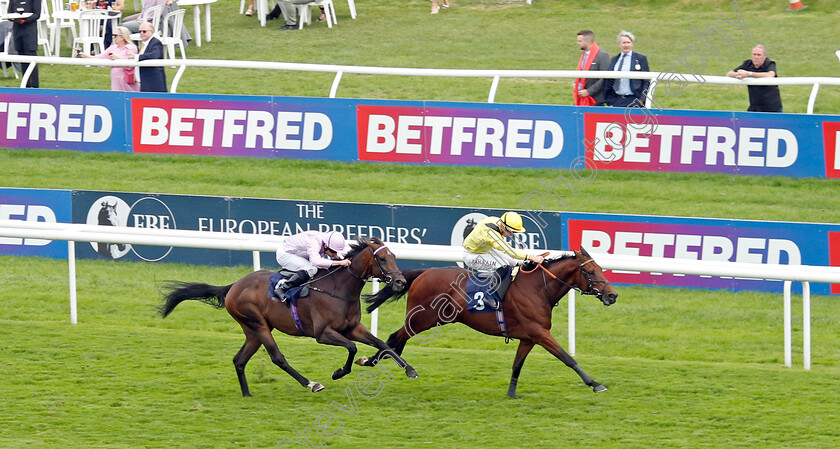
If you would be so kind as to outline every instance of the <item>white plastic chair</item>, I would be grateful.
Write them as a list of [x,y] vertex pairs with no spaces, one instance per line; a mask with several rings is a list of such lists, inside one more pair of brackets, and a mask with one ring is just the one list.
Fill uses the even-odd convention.
[[48,14],[42,14],[37,22],[37,46],[43,46],[44,55],[48,57],[52,57],[51,45],[51,41],[48,36],[50,27]]
[[[98,54],[105,50],[104,43],[106,28],[106,21],[110,19],[106,10],[96,9],[83,11],[80,13],[79,24],[79,36],[74,40],[73,45],[74,50],[77,48],[85,53],[91,54]],[[99,51],[93,53],[93,48],[98,45]],[[70,56],[75,57],[75,52]]]
[[[152,22],[151,22],[156,34],[160,32],[159,24],[160,26],[160,21],[163,11],[166,6],[165,3],[148,9],[152,16]],[[138,44],[141,40],[141,37],[139,33],[135,33],[130,35],[130,39]],[[148,17],[147,13],[144,17]]]
[[60,56],[60,47],[61,33],[63,30],[67,31],[68,37],[67,36],[68,47],[72,47],[72,44],[77,37],[76,26],[75,21],[70,18],[60,15],[65,11],[63,0],[50,0],[52,22],[50,24],[50,39],[52,42],[52,48],[56,56]]
[[[16,79],[18,79],[19,75],[17,70],[15,64],[8,63],[4,62],[0,62],[0,68],[2,68],[2,72],[4,77],[8,77],[7,72],[7,67],[11,69]],[[9,47],[11,43],[12,37],[12,33],[10,28],[5,37],[4,41],[4,45],[2,51],[0,51],[0,55],[9,55]]]
[[175,46],[178,44],[182,59],[186,59],[185,52],[185,44],[181,38],[185,13],[186,9],[178,9],[167,14],[163,18],[163,31],[160,38],[161,43],[167,47],[168,51],[168,55],[170,59],[175,59]]
[[302,29],[305,21],[307,24],[311,24],[312,20],[311,7],[316,6],[323,6],[328,28],[332,28],[333,23],[337,23],[336,14],[332,0],[313,0],[311,2],[297,5],[299,28]]

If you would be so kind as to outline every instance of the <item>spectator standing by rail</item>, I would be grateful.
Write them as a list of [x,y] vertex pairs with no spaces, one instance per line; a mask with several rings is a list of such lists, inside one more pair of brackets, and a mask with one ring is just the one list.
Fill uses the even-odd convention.
[[[605,99],[607,105],[618,107],[643,107],[645,103],[645,98],[650,82],[646,79],[622,79],[607,80]],[[621,52],[611,59],[610,70],[631,72],[636,71],[649,72],[648,60],[645,55],[633,51],[635,36],[630,31],[621,31],[618,36],[618,42]]]
[[[154,36],[155,31],[153,25],[148,22],[143,22],[139,28],[142,42],[141,44],[142,48],[137,58],[141,61],[155,59],[164,59],[163,46],[159,39]],[[157,67],[142,67],[138,70],[140,77],[140,91],[145,92],[167,92],[166,81],[166,76],[164,67],[161,66]]]
[[[12,36],[15,49],[19,55],[30,56],[36,56],[38,47],[37,40],[38,36],[37,23],[41,13],[42,0],[10,0],[7,12],[10,14],[16,13],[21,14],[31,13],[31,17],[15,19],[12,29]],[[37,64],[33,69],[30,77],[27,82],[27,88],[39,88],[39,78]],[[28,69],[29,63],[20,63],[23,73]]]
[[[114,43],[101,53],[95,56],[93,56],[77,51],[78,56],[85,58],[93,58],[117,60],[118,59],[133,59],[138,53],[138,48],[130,41],[130,34],[128,29],[120,26],[116,28],[115,32],[113,36]],[[111,91],[127,91],[136,92],[140,90],[140,85],[134,77],[135,67],[127,67],[111,66]],[[131,75],[127,75],[130,71]]]
[[[746,60],[739,66],[729,72],[725,75],[739,79],[750,78],[768,78],[777,77],[775,62],[767,58],[765,46],[759,44],[752,48],[751,59]],[[782,104],[778,85],[749,85],[748,92],[750,104],[748,110],[754,112],[782,112]]]
[[[577,33],[577,43],[582,51],[582,54],[576,70],[588,71],[609,70],[610,58],[607,52],[601,49],[595,41],[595,36],[593,31],[589,30],[582,30]],[[604,79],[585,79],[579,78],[575,80],[573,88],[574,104],[580,106],[600,106],[605,104],[604,95]]]

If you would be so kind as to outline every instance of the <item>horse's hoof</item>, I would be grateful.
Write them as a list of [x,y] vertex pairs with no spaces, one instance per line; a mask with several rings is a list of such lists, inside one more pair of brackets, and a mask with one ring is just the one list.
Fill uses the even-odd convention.
[[607,391],[607,388],[603,385],[599,384],[593,387],[593,391],[596,393]]
[[519,399],[518,395],[517,395],[514,393],[508,392],[507,396],[512,399]]
[[338,369],[332,374],[332,378],[333,380],[337,380],[345,376],[347,373],[344,372],[342,368]]
[[362,366],[368,366],[367,363],[368,365],[369,358],[365,356],[362,356],[355,361],[355,364]]
[[408,378],[418,378],[418,375],[416,371],[412,368],[408,368],[406,371],[406,374]]
[[307,386],[307,387],[311,389],[312,392],[318,392],[324,389],[324,387],[322,384],[315,382],[309,382]]

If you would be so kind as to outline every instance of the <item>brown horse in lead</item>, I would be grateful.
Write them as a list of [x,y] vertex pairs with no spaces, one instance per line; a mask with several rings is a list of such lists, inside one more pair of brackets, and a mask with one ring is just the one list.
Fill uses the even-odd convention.
[[272,361],[301,384],[316,393],[324,388],[320,383],[310,381],[292,368],[280,351],[271,333],[273,328],[290,335],[314,337],[318,343],[345,347],[349,353],[345,365],[333,372],[332,379],[338,379],[350,373],[353,359],[357,351],[354,340],[375,347],[384,355],[391,357],[405,370],[408,377],[417,377],[415,370],[389,349],[386,344],[371,334],[360,322],[361,315],[360,294],[367,278],[373,276],[386,283],[391,291],[402,291],[405,286],[405,279],[397,266],[394,254],[377,237],[354,242],[346,258],[352,261],[350,266],[329,270],[320,270],[309,283],[310,295],[298,300],[297,307],[302,334],[295,322],[289,306],[269,298],[269,281],[272,271],[263,270],[250,273],[235,283],[225,286],[215,286],[202,283],[174,282],[165,287],[168,291],[158,312],[164,317],[168,316],[178,304],[186,300],[198,300],[218,308],[226,308],[229,313],[241,326],[246,336],[246,341],[233,360],[243,396],[251,396],[244,373],[245,365],[261,346],[265,346]]
[[[515,398],[518,378],[526,357],[537,343],[571,368],[596,392],[606,391],[606,387],[595,381],[579,367],[576,361],[559,344],[550,333],[552,310],[569,290],[573,288],[586,295],[595,295],[606,307],[614,303],[618,295],[604,276],[601,268],[583,248],[557,258],[548,259],[536,270],[529,272],[521,271],[508,289],[502,307],[506,331],[505,336],[495,313],[471,313],[466,306],[466,281],[472,272],[456,267],[404,271],[409,289],[400,292],[387,287],[376,294],[366,298],[368,313],[390,299],[395,300],[407,295],[407,314],[403,327],[389,336],[387,344],[397,354],[401,354],[407,341],[423,331],[452,322],[460,322],[480,332],[495,336],[503,336],[520,340],[514,362],[508,396]],[[382,355],[378,353],[373,359],[361,358],[355,363],[370,366],[375,365]]]

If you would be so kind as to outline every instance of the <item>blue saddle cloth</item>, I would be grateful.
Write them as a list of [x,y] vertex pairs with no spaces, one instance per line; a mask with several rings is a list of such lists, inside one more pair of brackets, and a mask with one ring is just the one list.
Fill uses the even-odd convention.
[[[275,287],[279,281],[286,279],[291,276],[285,276],[279,272],[273,272],[270,277],[269,289],[268,294],[268,298],[273,299],[280,300],[275,293]],[[288,299],[287,306],[291,303],[296,305],[304,286],[298,286],[286,291],[286,295]]]
[[[498,278],[494,272],[486,273],[473,272],[468,278],[466,283],[467,303],[467,309],[472,313],[491,313],[496,311],[491,308],[486,306],[484,302],[484,298],[489,297],[494,298],[500,305],[503,299],[499,295],[498,288],[500,283],[503,279]],[[505,278],[509,277],[512,271],[512,267],[508,267],[504,274]]]

